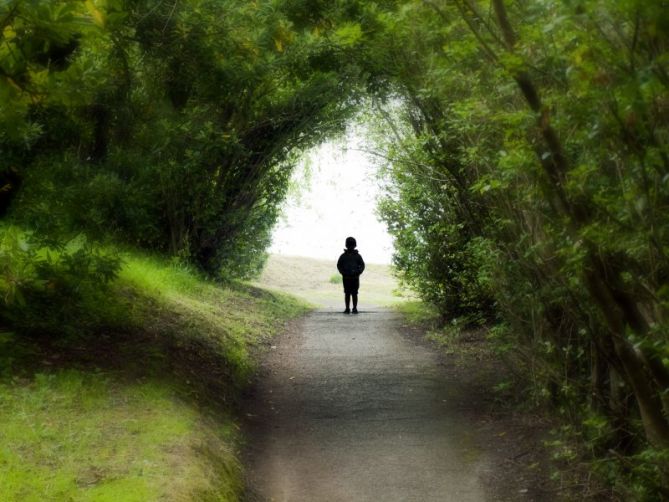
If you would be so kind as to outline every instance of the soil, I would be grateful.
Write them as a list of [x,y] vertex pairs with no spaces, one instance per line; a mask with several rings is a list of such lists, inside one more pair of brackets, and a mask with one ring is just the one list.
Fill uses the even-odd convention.
[[510,412],[491,390],[497,368],[468,350],[468,359],[447,357],[423,340],[420,333],[406,325],[400,314],[385,309],[363,311],[358,315],[344,315],[330,308],[312,312],[272,343],[259,371],[258,379],[246,399],[244,433],[248,441],[243,455],[246,468],[247,500],[254,501],[412,501],[555,500],[555,493],[546,473],[546,454],[540,444],[546,427],[529,415]]

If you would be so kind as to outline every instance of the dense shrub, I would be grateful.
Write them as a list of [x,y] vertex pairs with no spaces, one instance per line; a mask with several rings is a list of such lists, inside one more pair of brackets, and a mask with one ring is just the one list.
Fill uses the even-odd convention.
[[120,267],[120,259],[102,252],[89,244],[82,235],[60,246],[41,242],[30,233],[23,232],[13,227],[1,227],[0,232],[0,320],[5,328],[23,333],[46,334],[73,334],[98,326],[101,319],[99,314],[109,302],[105,298],[110,283],[115,277]]
[[392,54],[391,74],[398,97],[378,113],[384,131],[394,137],[381,141],[381,156],[389,159],[384,173],[391,192],[381,211],[397,241],[396,261],[401,271],[427,299],[437,303],[445,317],[461,315],[463,305],[478,289],[491,295],[501,323],[492,331],[494,341],[524,380],[535,403],[549,406],[563,418],[565,435],[579,440],[590,451],[592,463],[624,497],[647,500],[669,491],[666,452],[669,447],[669,342],[667,294],[669,231],[667,222],[669,157],[667,56],[669,52],[668,12],[658,3],[641,1],[619,2],[510,3],[496,0],[489,2],[408,2],[398,18],[388,21],[393,33],[378,46],[379,53]]

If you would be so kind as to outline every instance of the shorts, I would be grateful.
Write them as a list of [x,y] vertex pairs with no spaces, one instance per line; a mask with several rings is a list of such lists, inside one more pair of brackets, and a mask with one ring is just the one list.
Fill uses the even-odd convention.
[[359,288],[359,276],[342,276],[343,282],[344,292],[347,294],[357,295]]

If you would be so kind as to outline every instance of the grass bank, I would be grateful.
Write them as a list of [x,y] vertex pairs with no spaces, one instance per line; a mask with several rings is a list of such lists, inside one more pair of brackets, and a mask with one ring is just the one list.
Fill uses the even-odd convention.
[[304,312],[309,307],[293,298],[246,285],[223,286],[204,280],[192,271],[157,258],[126,253],[122,270],[103,300],[88,305],[91,322],[78,332],[55,326],[47,332],[24,335],[0,329],[0,492],[3,501],[73,500],[78,501],[236,500],[241,492],[240,469],[236,456],[237,427],[231,413],[238,393],[253,371],[253,352],[262,342],[282,328],[287,320]]

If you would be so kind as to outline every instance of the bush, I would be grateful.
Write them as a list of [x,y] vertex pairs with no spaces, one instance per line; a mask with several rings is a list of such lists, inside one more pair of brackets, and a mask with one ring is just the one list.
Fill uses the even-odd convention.
[[105,294],[111,281],[115,278],[120,268],[121,260],[95,248],[81,235],[64,244],[40,241],[33,233],[22,231],[15,227],[4,227],[0,232],[0,319],[3,325],[20,333],[36,333],[75,332],[87,328],[99,320],[100,309],[110,306],[105,300]]

